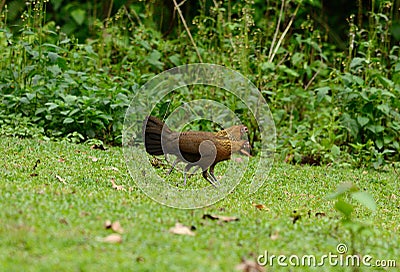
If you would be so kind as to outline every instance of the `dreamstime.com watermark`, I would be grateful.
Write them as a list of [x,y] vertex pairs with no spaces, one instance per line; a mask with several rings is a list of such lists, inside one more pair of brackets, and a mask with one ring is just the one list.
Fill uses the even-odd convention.
[[283,267],[292,266],[301,267],[299,266],[308,267],[336,266],[347,267],[358,267],[362,266],[367,267],[381,267],[383,268],[396,267],[396,260],[391,259],[385,260],[376,260],[370,255],[366,255],[362,256],[358,255],[347,255],[348,248],[346,244],[341,243],[337,245],[336,249],[338,254],[330,252],[319,257],[315,255],[311,254],[299,256],[295,255],[285,256],[287,255],[274,255],[266,251],[262,254],[258,256],[257,261],[260,266],[279,266]]

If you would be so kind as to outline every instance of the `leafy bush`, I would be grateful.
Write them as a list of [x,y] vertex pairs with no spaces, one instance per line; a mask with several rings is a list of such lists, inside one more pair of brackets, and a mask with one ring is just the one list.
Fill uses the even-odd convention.
[[[181,64],[203,62],[221,64],[239,71],[255,83],[269,103],[277,126],[278,149],[281,159],[289,162],[314,164],[331,163],[361,165],[367,164],[379,168],[388,161],[400,160],[400,76],[399,44],[393,41],[390,29],[393,14],[386,1],[380,2],[379,8],[370,10],[368,25],[355,25],[353,16],[349,20],[349,52],[343,52],[330,43],[327,31],[304,12],[312,3],[290,2],[270,2],[262,9],[252,1],[215,3],[211,8],[205,1],[199,2],[200,8],[192,23],[179,16],[173,37],[165,39],[151,20],[155,11],[150,4],[134,3],[130,6],[124,6],[103,22],[93,17],[88,23],[82,12],[71,13],[75,23],[89,24],[93,35],[82,44],[71,35],[64,34],[54,21],[46,21],[46,5],[43,0],[27,6],[23,15],[19,33],[12,32],[7,22],[7,9],[3,13],[0,22],[0,91],[1,95],[0,113],[3,117],[0,133],[27,137],[42,134],[46,137],[73,137],[84,140],[96,138],[112,143],[119,144],[125,110],[139,87],[155,74]],[[192,88],[189,93],[177,92],[157,105],[156,112],[160,115],[167,115],[189,98],[208,98],[222,101],[235,111],[251,130],[250,138],[254,145],[258,138],[256,124],[237,100],[224,92],[204,92],[200,89]],[[211,129],[208,124],[193,124],[198,129]],[[30,131],[20,131],[20,124],[35,128]],[[262,16],[264,10],[269,16]],[[15,133],[11,132],[14,123]]]

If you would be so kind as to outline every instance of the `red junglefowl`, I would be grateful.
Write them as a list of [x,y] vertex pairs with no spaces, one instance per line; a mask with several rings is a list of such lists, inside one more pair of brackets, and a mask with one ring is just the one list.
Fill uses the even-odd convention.
[[[143,133],[144,132],[145,151],[151,155],[161,155],[170,154],[174,155],[181,161],[187,162],[186,171],[194,166],[199,166],[202,170],[202,176],[216,188],[218,181],[214,174],[214,169],[216,164],[222,161],[230,159],[233,153],[239,153],[247,156],[251,156],[249,152],[250,146],[248,140],[240,140],[236,141],[232,140],[227,137],[218,136],[212,132],[193,131],[181,132],[175,132],[169,129],[167,125],[155,117],[151,116],[144,121]],[[186,184],[186,175],[184,183]]]

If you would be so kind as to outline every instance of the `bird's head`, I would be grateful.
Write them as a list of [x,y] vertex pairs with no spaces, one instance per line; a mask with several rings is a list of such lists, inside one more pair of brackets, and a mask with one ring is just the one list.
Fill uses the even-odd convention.
[[248,128],[246,126],[242,125],[239,127],[241,127],[240,130],[242,135],[246,134],[247,132],[248,134]]

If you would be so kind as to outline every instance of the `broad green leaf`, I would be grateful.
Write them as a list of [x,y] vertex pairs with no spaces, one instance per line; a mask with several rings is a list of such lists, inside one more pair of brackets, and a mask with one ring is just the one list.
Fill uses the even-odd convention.
[[69,114],[69,116],[71,116],[80,111],[80,109],[73,109]]
[[87,45],[84,47],[87,53],[88,52],[89,54],[93,54],[96,55],[96,53],[94,51],[92,46],[91,45]]
[[366,128],[372,132],[376,134],[380,133],[380,132],[384,131],[385,128],[383,126],[377,125],[368,125]]
[[23,98],[20,98],[20,103],[25,104],[29,104],[29,100],[25,97],[21,97]]
[[376,207],[376,203],[371,194],[370,194],[366,192],[355,192],[351,194],[352,198],[356,200],[362,205],[368,208],[373,211],[376,211],[377,205]]
[[383,140],[381,139],[376,139],[375,143],[378,149],[381,149],[383,146]]
[[335,157],[340,155],[340,148],[334,144],[331,149],[331,152],[334,157],[335,155]]
[[82,9],[79,8],[74,10],[71,13],[72,18],[73,18],[78,25],[82,25],[85,20],[86,15],[86,11]]
[[318,103],[322,101],[329,92],[330,91],[330,87],[326,87],[328,86],[324,87],[318,88],[315,90],[317,93],[317,101]]
[[353,183],[349,182],[345,182],[347,183],[342,183],[338,185],[336,191],[332,193],[327,196],[328,199],[333,199],[338,197],[348,192],[353,192],[358,190],[356,186]]
[[62,71],[58,65],[51,65],[53,66],[48,66],[47,69],[49,71],[54,75],[52,76],[55,76],[61,73]]
[[275,64],[271,62],[263,62],[261,65],[261,70],[264,71],[275,71]]
[[369,118],[361,116],[357,117],[357,120],[361,127],[363,127],[369,122]]
[[297,66],[298,64],[303,62],[304,58],[304,54],[302,53],[297,52],[295,53],[294,53],[291,59],[292,59],[292,62],[294,66]]
[[389,106],[386,104],[380,104],[382,105],[378,105],[377,108],[382,112],[387,115],[389,115],[390,111]]
[[393,81],[390,80],[382,75],[378,75],[378,78],[379,80],[382,84],[384,86],[387,88],[394,86],[394,85]]
[[59,57],[60,56],[56,53],[52,52],[48,52],[48,56],[51,62],[54,62],[52,63],[56,62],[56,61]]
[[345,112],[342,116],[342,124],[347,128],[351,135],[355,138],[358,136],[359,130],[358,124],[357,124],[356,120],[352,119],[350,115],[346,113]]
[[162,56],[160,52],[156,50],[153,50],[151,54],[148,56],[147,61],[152,65],[160,69],[162,69],[164,65],[164,63],[158,60],[162,57],[160,56]]
[[75,122],[74,121],[74,119],[68,117],[64,119],[63,124],[67,124]]
[[45,108],[41,107],[43,108],[39,108],[35,111],[35,115],[37,115],[41,113],[46,111],[48,109],[46,108]]
[[339,211],[340,212],[345,215],[345,217],[349,218],[354,209],[352,205],[346,202],[341,199],[339,199],[335,204],[335,209]]
[[176,54],[175,54],[171,56],[170,55],[169,60],[176,66],[182,65],[181,64],[180,55]]
[[364,58],[354,57],[356,58],[353,58],[350,64],[350,68],[355,69],[353,68],[358,68],[362,67],[365,62],[366,64],[366,59]]
[[299,77],[299,75],[296,71],[289,68],[284,65],[280,65],[279,68],[282,71],[291,76],[295,77]]
[[26,96],[30,102],[34,97],[35,99],[36,95],[35,93],[26,93]]
[[361,77],[355,76],[353,76],[353,80],[360,86],[363,86],[364,85],[364,81]]
[[59,105],[51,102],[47,103],[44,104],[47,106],[49,106],[48,109],[50,111],[58,107],[59,107]]

